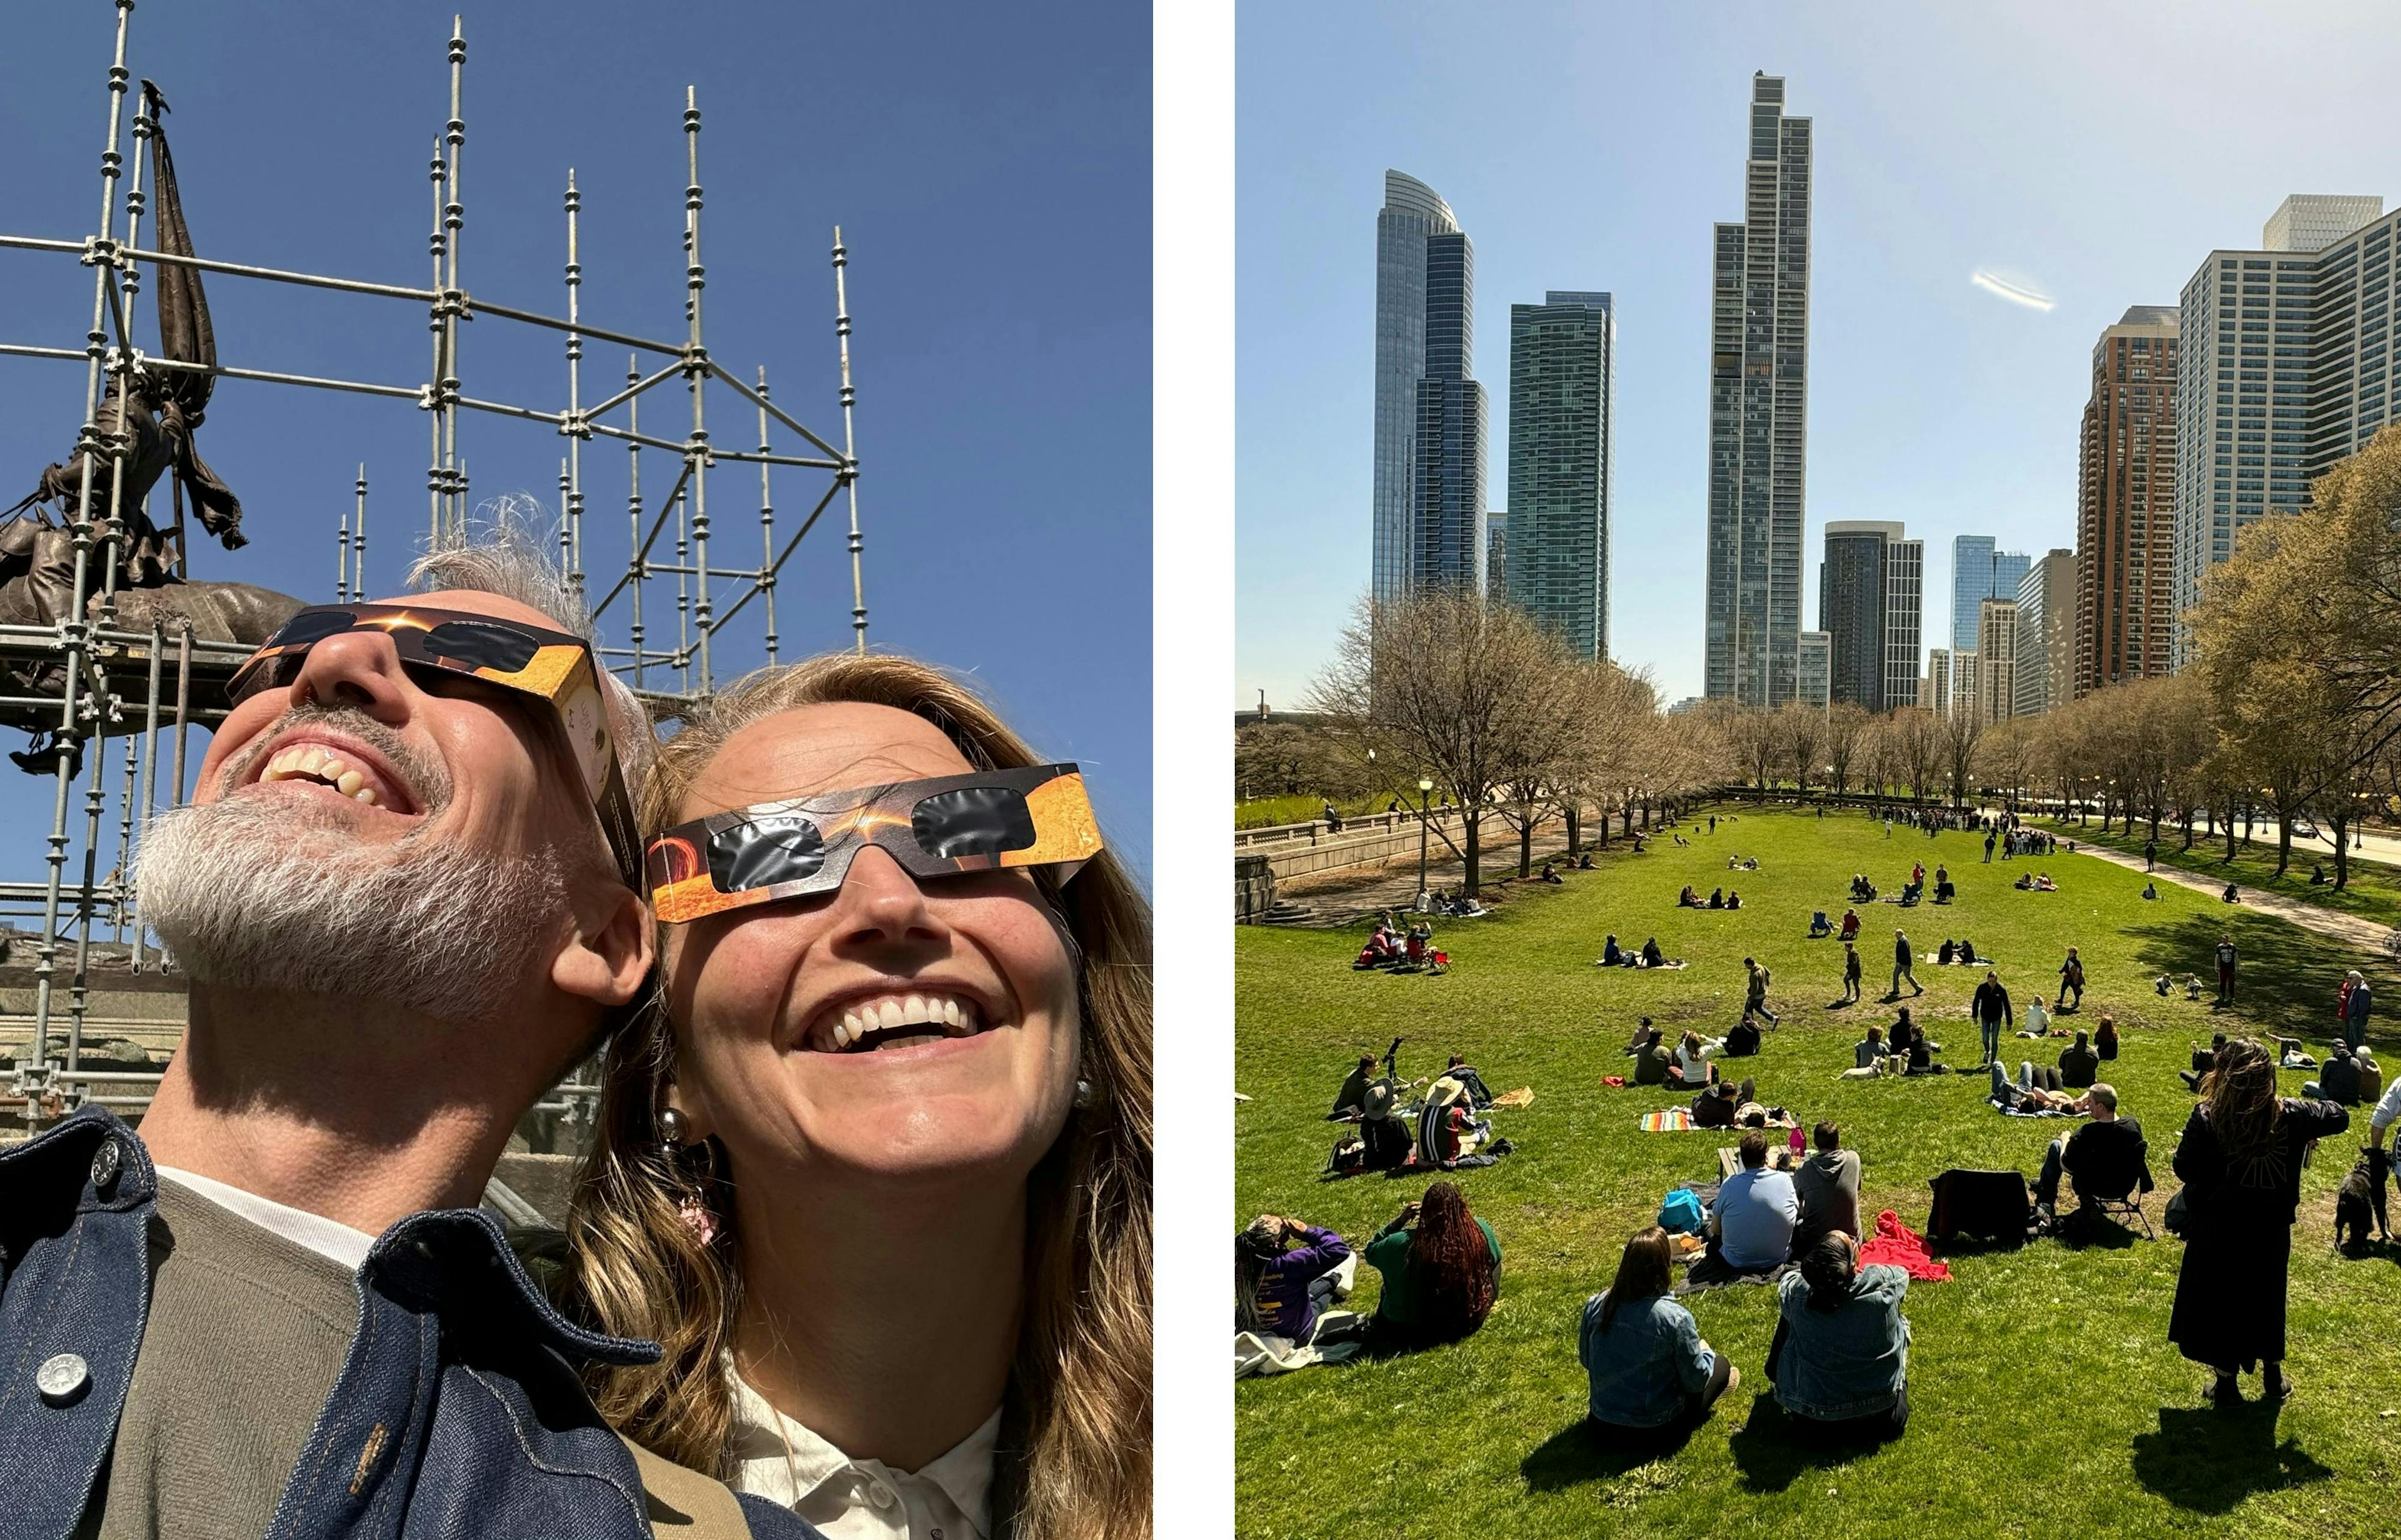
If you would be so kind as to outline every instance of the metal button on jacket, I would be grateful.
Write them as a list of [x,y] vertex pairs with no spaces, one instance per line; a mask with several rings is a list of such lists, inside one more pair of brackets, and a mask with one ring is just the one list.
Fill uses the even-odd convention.
[[102,1140],[95,1153],[90,1169],[90,1178],[95,1187],[105,1189],[112,1183],[120,1169],[121,1150],[118,1141],[113,1138]]
[[35,1376],[36,1386],[45,1403],[54,1407],[65,1405],[86,1388],[90,1379],[89,1367],[85,1359],[75,1354],[60,1354],[49,1358],[40,1365]]

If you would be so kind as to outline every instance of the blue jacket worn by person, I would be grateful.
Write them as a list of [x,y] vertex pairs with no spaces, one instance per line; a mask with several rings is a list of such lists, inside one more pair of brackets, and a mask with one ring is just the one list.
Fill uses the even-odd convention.
[[[644,1464],[595,1411],[577,1380],[581,1362],[652,1362],[656,1345],[584,1332],[556,1314],[521,1270],[494,1217],[478,1210],[424,1211],[401,1219],[377,1239],[355,1275],[357,1327],[340,1371],[274,1509],[273,1540],[460,1540],[494,1535],[648,1540],[654,1533]],[[11,1540],[61,1540],[78,1533],[105,1480],[150,1310],[150,1241],[160,1181],[140,1139],[103,1108],[86,1107],[41,1135],[0,1155],[0,1483]],[[736,1500],[751,1534],[809,1540],[818,1533],[790,1513],[747,1497]]]
[[1777,1399],[1788,1411],[1820,1421],[1838,1421],[1890,1410],[1905,1380],[1911,1327],[1900,1309],[1909,1283],[1907,1271],[1893,1264],[1871,1264],[1857,1271],[1847,1298],[1833,1311],[1820,1311],[1809,1304],[1809,1286],[1796,1270],[1778,1282],[1781,1345],[1772,1373]]
[[1716,1368],[1716,1354],[1701,1341],[1694,1317],[1683,1306],[1665,1295],[1625,1301],[1604,1330],[1601,1323],[1607,1294],[1591,1296],[1583,1311],[1577,1354],[1589,1378],[1588,1410],[1592,1419],[1619,1427],[1657,1427],[1674,1420],[1708,1384]]

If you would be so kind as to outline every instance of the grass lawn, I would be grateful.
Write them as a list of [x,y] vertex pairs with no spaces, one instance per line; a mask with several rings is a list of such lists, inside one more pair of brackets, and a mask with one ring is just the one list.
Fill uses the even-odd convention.
[[[1602,1451],[1580,1434],[1586,1392],[1573,1341],[1583,1300],[1608,1285],[1624,1242],[1678,1182],[1715,1176],[1719,1133],[1642,1134],[1636,1119],[1674,1093],[1603,1087],[1639,1013],[1719,1037],[1739,1017],[1744,955],[1769,964],[1782,1025],[1737,1072],[1758,1075],[1762,1101],[1837,1121],[1864,1160],[1863,1211],[1890,1208],[1922,1232],[1934,1174],[1952,1166],[2036,1169],[2064,1121],[2006,1119],[1984,1105],[1982,1075],[1860,1082],[1838,1079],[1866,1024],[1894,1019],[1881,1004],[1896,922],[1910,930],[1926,995],[1913,1004],[1956,1063],[1978,1058],[1966,1004],[1983,971],[1933,966],[1941,939],[1964,933],[1994,956],[2017,1005],[2055,984],[2065,945],[2080,945],[2089,976],[2082,1023],[2115,1014],[2125,1048],[2103,1071],[2151,1140],[2153,1223],[2176,1183],[2168,1166],[2192,1099],[2175,1075],[2213,1028],[2275,1031],[2324,1043],[2343,969],[2367,968],[2383,1000],[2401,1000],[2394,969],[2277,920],[2173,887],[2145,903],[2141,874],[2065,853],[2035,863],[2062,882],[2056,895],[2010,889],[2023,862],[1982,864],[1981,839],[1892,832],[1859,817],[1748,812],[1685,849],[1657,839],[1644,857],[1618,848],[1562,889],[1519,888],[1499,916],[1439,928],[1457,968],[1443,978],[1351,972],[1359,932],[1238,929],[1237,1113],[1236,1224],[1267,1211],[1332,1227],[1362,1244],[1423,1181],[1319,1176],[1337,1128],[1321,1120],[1351,1062],[1405,1035],[1400,1066],[1414,1078],[1463,1052],[1497,1093],[1530,1084],[1535,1104],[1495,1118],[1517,1153],[1457,1178],[1505,1248],[1501,1299],[1480,1333],[1461,1344],[1238,1384],[1237,1531],[1247,1537],[1854,1534],[2389,1534],[2401,1437],[2401,1252],[2346,1260],[2331,1249],[2333,1192],[2365,1137],[2328,1140],[2305,1176],[2287,1320],[2297,1398],[2281,1411],[2208,1412],[2198,1395],[2208,1376],[2164,1340],[2183,1246],[2172,1237],[1954,1253],[1952,1282],[1912,1286],[1911,1428],[1899,1443],[1862,1456],[1803,1454],[1778,1437],[1762,1368],[1775,1320],[1769,1290],[1738,1286],[1689,1300],[1703,1333],[1746,1377],[1679,1453],[1643,1464]],[[1941,859],[1959,886],[1955,906],[1862,910],[1869,1003],[1839,1010],[1841,947],[1804,937],[1813,908],[1838,919],[1851,872],[1897,893],[1912,860]],[[2236,1011],[2153,993],[2159,971],[2215,976],[2210,949],[2228,926],[2243,952]],[[1651,972],[1592,968],[1610,931],[1635,946],[1653,934],[1688,970]],[[1673,895],[1732,880],[1746,899],[1739,914],[1677,911]],[[2389,1073],[2401,1070],[2401,1033],[2380,1013],[2370,1040]],[[1377,1275],[1363,1264],[1352,1308],[1374,1309]],[[2059,1045],[2010,1039],[2003,1051],[2054,1061]],[[1761,872],[1728,873],[1736,852],[1761,859]]]
[[[2323,844],[2306,844],[2296,838],[2291,866],[2282,877],[2275,876],[2276,846],[2273,823],[2258,826],[2263,834],[2247,846],[2237,841],[2235,860],[2230,866],[2224,859],[2224,835],[2212,839],[2197,832],[2191,851],[2181,851],[2181,832],[2163,822],[2158,843],[2157,861],[2220,882],[2232,881],[2244,890],[2255,888],[2393,926],[2401,926],[2401,869],[2353,852],[2346,887],[2339,891],[2332,887],[2334,864],[2331,853]],[[2042,825],[2081,843],[2102,844],[2139,859],[2147,837],[2147,826],[2137,822],[2135,834],[2099,833],[2097,822],[2080,827],[2070,820]],[[2325,867],[2327,883],[2312,887],[2308,878],[2313,860]]]
[[[1238,800],[1234,810],[1234,827],[1237,831],[1319,820],[1327,798],[1314,794],[1297,794]],[[1385,811],[1393,798],[1392,793],[1335,800],[1336,810],[1347,818]]]

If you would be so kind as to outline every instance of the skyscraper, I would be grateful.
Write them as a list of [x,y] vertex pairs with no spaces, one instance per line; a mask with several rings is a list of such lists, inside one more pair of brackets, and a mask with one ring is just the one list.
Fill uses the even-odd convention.
[[1802,599],[1811,122],[1783,116],[1784,80],[1756,74],[1749,111],[1743,223],[1715,226],[1711,346],[1704,690],[1708,696],[1774,707],[1794,696]]
[[1895,539],[1887,543],[1885,593],[1885,637],[1884,705],[1887,709],[1917,705],[1922,651],[1924,543],[1920,540]]
[[1487,581],[1490,589],[1504,591],[1507,580],[1507,510],[1488,510],[1486,517],[1487,543]]
[[2230,558],[2238,529],[2271,513],[2295,511],[2308,504],[2308,482],[2401,415],[2401,386],[2391,379],[2391,365],[2401,340],[2400,211],[2381,214],[2381,199],[2293,195],[2267,221],[2260,251],[2214,251],[2184,288],[2180,299],[2175,385],[2175,666],[2190,661],[2190,637],[2181,614],[2198,601],[2206,570]]
[[1831,705],[1830,688],[1831,636],[1820,630],[1800,632],[1797,650],[1796,697],[1803,704],[1824,708]]
[[1920,687],[1923,542],[1904,539],[1904,526],[1896,522],[1836,521],[1825,526],[1825,557],[1820,568],[1818,630],[1829,637],[1828,694],[1832,701],[1855,703],[1875,712],[1918,702]]
[[[1437,446],[1430,462],[1440,483],[1434,497],[1437,508],[1453,513],[1470,495],[1481,514],[1484,406],[1480,386],[1472,390],[1472,249],[1447,203],[1425,184],[1396,171],[1387,171],[1384,205],[1379,213],[1373,503],[1373,595],[1379,601],[1402,596],[1422,577],[1420,544],[1426,513],[1420,493],[1427,461],[1420,443],[1429,404]],[[1460,563],[1455,546],[1467,531],[1438,529],[1436,538],[1452,540],[1450,576],[1463,564],[1481,569],[1481,529],[1472,531],[1479,552],[1469,563]],[[1427,403],[1420,384],[1431,376],[1446,381]],[[1449,455],[1473,452],[1473,465],[1456,464]],[[1437,258],[1436,241],[1447,242]]]
[[1978,663],[1980,691],[1976,705],[1978,719],[1989,722],[2003,720],[2014,714],[2016,667],[2019,645],[2018,612],[2015,598],[1986,598],[1980,603]]
[[2168,673],[2172,666],[2176,488],[2175,428],[2179,314],[2173,307],[2135,306],[2102,333],[2092,353],[2092,383],[2081,427],[2073,679],[2053,693],[2060,702],[2125,680]]
[[1613,306],[1608,293],[1551,291],[1542,305],[1514,305],[1511,313],[1508,475],[1514,542],[1505,587],[1509,601],[1560,635],[1574,654],[1592,660],[1608,653],[1609,519],[1612,484],[1614,334]]
[[1954,540],[1952,632],[1950,644],[1955,652],[1976,650],[1979,646],[1977,629],[1982,601],[1995,597],[2013,600],[2031,559],[2025,554],[1996,551],[1994,536],[1960,535]]
[[2039,715],[2072,699],[2074,656],[2079,616],[2083,611],[2077,595],[2076,556],[2066,549],[2053,549],[2033,563],[2020,585],[2017,605],[2017,638],[2013,710],[2017,716]]

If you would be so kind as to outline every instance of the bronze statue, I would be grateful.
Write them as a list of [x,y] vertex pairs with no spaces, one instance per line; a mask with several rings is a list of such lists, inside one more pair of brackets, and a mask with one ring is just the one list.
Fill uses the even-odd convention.
[[[153,265],[161,360],[200,366],[179,370],[141,363],[126,373],[110,372],[96,423],[102,445],[123,446],[122,486],[111,518],[112,457],[79,447],[67,461],[48,466],[33,492],[0,518],[0,624],[51,626],[62,620],[74,603],[73,534],[51,518],[50,504],[72,520],[88,474],[91,487],[89,509],[101,536],[115,535],[119,557],[114,614],[120,629],[146,629],[155,615],[173,632],[189,617],[198,638],[259,643],[301,605],[292,597],[247,584],[186,583],[178,529],[159,529],[144,508],[146,496],[172,468],[176,499],[188,498],[199,524],[231,551],[245,545],[240,501],[199,456],[194,441],[213,391],[216,351],[199,270],[162,263]],[[169,108],[152,81],[141,85],[154,152],[157,249],[172,255],[194,255],[162,120]],[[62,686],[63,666],[47,662],[10,670],[24,691],[46,694]],[[107,600],[98,544],[87,574],[87,617],[98,620]],[[36,731],[34,747],[11,758],[29,772],[48,773],[52,749]]]

